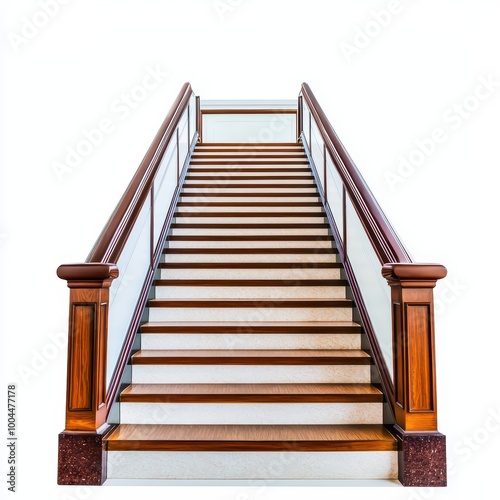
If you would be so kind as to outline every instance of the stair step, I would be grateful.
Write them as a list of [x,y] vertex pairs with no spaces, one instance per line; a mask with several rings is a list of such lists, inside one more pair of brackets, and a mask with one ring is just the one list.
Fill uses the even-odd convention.
[[270,249],[252,248],[231,249],[225,248],[189,248],[185,249],[181,248],[172,248],[168,247],[163,250],[163,254],[167,254],[168,256],[177,255],[190,255],[203,254],[228,255],[244,255],[246,254],[254,256],[259,254],[280,256],[280,258],[286,257],[292,255],[297,255],[302,256],[313,255],[317,256],[321,255],[334,256],[338,254],[338,249],[334,248],[326,249],[300,248],[274,248]]
[[[173,217],[178,218],[186,219],[195,218],[241,218],[243,222],[249,218],[256,218],[255,212],[250,212],[227,211],[223,212],[219,211],[215,212],[202,211],[198,212],[190,211],[192,212],[176,212]],[[266,218],[266,224],[268,218],[275,219],[289,218],[298,219],[304,218],[309,220],[319,218],[323,219],[319,222],[324,222],[326,215],[316,212],[287,212],[282,210],[279,212],[259,212],[258,216],[260,220],[262,224],[262,218]]]
[[307,227],[285,227],[281,228],[261,226],[262,227],[250,227],[250,224],[245,227],[241,224],[228,224],[219,226],[215,223],[211,228],[209,224],[204,225],[200,224],[199,226],[186,224],[177,224],[175,223],[171,225],[171,236],[178,236],[238,236],[244,235],[253,236],[275,236],[279,235],[288,236],[327,236],[331,233],[329,227],[313,227],[316,226],[324,226],[321,224],[312,224]]
[[397,441],[382,425],[261,425],[119,425],[106,440],[108,451],[126,450],[135,451],[141,450],[156,451],[174,450],[179,451],[292,451],[397,451]]
[[144,323],[140,328],[140,332],[145,334],[149,333],[154,334],[170,334],[189,333],[193,334],[204,333],[208,333],[217,334],[221,333],[236,334],[246,333],[259,334],[299,334],[312,333],[316,334],[347,333],[362,333],[362,328],[360,324],[352,321],[301,322],[285,321],[279,322],[275,321],[255,323],[251,325],[245,322],[209,322],[201,324],[197,322],[189,321],[185,322],[171,321],[165,321],[163,322],[154,322]]
[[[247,250],[244,252],[224,253],[201,251],[190,252],[168,253],[164,255],[163,259],[165,264],[176,263],[213,263],[217,262],[236,263],[253,263],[257,262],[268,263],[293,263],[297,264],[306,263],[310,265],[314,263],[337,263],[338,259],[338,255],[334,253],[311,253],[307,254],[297,253],[286,254],[278,253],[274,254],[264,249],[255,248],[260,252],[251,253],[246,249],[239,249],[237,248],[232,250]],[[170,250],[197,250],[189,248],[174,248]],[[204,249],[207,250],[219,250],[216,248]]]
[[319,213],[302,216],[283,214],[279,216],[271,216],[266,218],[264,223],[262,222],[264,217],[259,214],[224,214],[202,214],[197,216],[192,214],[181,213],[176,215],[171,227],[176,228],[188,227],[191,228],[219,228],[221,229],[242,226],[242,228],[266,228],[270,227],[285,228],[326,228],[325,215]]
[[120,401],[134,403],[223,403],[227,402],[268,403],[378,403],[383,401],[383,395],[379,390],[370,384],[328,384],[323,384],[133,384],[127,387],[121,394]]
[[260,158],[231,158],[227,159],[222,157],[211,159],[212,158],[192,159],[189,165],[206,165],[210,166],[215,165],[225,165],[237,166],[246,164],[255,165],[267,165],[271,166],[278,165],[284,165],[288,166],[299,165],[309,165],[308,158],[295,158],[275,159],[270,157]]
[[361,349],[361,333],[289,333],[285,335],[278,333],[190,333],[185,334],[179,333],[172,334],[160,332],[162,333],[141,333],[141,348],[145,350],[164,350],[187,349],[191,350],[210,349],[220,350],[229,349],[249,350],[280,349]]
[[229,350],[140,350],[132,356],[132,365],[266,365],[351,365],[369,365],[373,362],[370,357],[365,351],[356,349],[348,350],[309,350],[305,349],[295,350]]
[[223,167],[214,167],[209,169],[197,167],[189,168],[189,170],[186,180],[216,180],[220,179],[251,180],[310,180],[314,178],[309,168],[295,168],[291,170],[286,168],[275,167],[271,169],[263,167],[248,167],[244,169],[230,169]]
[[322,203],[319,201],[306,201],[302,202],[294,201],[291,202],[287,201],[278,201],[280,202],[273,201],[271,197],[268,201],[255,202],[244,200],[240,200],[233,202],[216,200],[211,202],[207,201],[205,203],[201,203],[186,201],[180,201],[177,205],[177,209],[182,209],[185,207],[196,207],[201,210],[202,209],[216,207],[236,207],[239,209],[252,209],[255,207],[263,207],[277,209],[287,208],[288,209],[304,209],[304,207],[318,208],[322,211]]

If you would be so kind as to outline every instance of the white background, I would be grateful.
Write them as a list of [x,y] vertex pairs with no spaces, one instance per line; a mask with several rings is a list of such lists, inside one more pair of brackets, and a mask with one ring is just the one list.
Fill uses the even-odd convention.
[[[449,109],[473,95],[481,77],[500,83],[500,4],[494,0],[401,0],[400,9],[378,31],[372,14],[388,8],[387,0],[222,0],[229,10],[217,9],[213,0],[70,0],[42,27],[19,45],[24,24],[42,11],[38,1],[3,0],[1,6],[1,211],[0,232],[3,393],[8,382],[18,383],[19,478],[17,498],[132,498],[147,494],[149,498],[215,498],[232,500],[278,498],[366,498],[376,499],[469,498],[485,486],[495,498],[499,462],[498,453],[500,418],[500,398],[498,390],[497,257],[500,87],[496,87],[461,124],[445,120]],[[58,264],[83,261],[134,172],[183,82],[188,80],[203,99],[295,99],[302,81],[307,81],[416,262],[441,262],[449,268],[449,277],[436,288],[438,378],[440,429],[448,438],[449,484],[447,489],[269,488],[76,488],[56,486],[57,435],[64,427],[66,352],[52,341],[66,330],[68,289],[54,274]],[[113,121],[113,131],[71,172],[58,179],[52,164],[64,161],[68,146],[73,147],[105,117]],[[435,128],[443,128],[447,137],[414,172],[392,190],[384,174],[397,170],[400,154],[408,159],[417,141],[430,137]],[[148,66],[169,74],[128,114],[116,112],[116,100],[142,82]],[[368,26],[373,29],[366,45],[349,59],[341,50]],[[7,428],[4,393],[0,420],[1,436]],[[8,486],[1,480],[2,495]],[[6,448],[0,458],[6,464]]]

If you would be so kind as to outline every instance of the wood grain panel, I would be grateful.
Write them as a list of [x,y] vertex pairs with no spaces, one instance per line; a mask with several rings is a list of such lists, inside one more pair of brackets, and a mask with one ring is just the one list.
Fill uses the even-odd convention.
[[96,304],[82,303],[73,303],[71,323],[73,326],[70,342],[70,358],[72,362],[69,366],[68,403],[68,410],[92,410],[93,382],[93,375],[94,365],[93,361],[94,343],[96,308]]
[[434,411],[433,394],[433,389],[434,385],[433,376],[432,344],[430,320],[430,309],[428,304],[406,304],[406,315],[408,327],[408,366],[409,388],[409,412]]

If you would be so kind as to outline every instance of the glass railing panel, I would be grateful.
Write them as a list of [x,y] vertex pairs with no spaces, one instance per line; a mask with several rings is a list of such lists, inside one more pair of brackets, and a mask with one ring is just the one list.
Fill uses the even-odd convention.
[[312,158],[317,170],[319,182],[322,189],[324,193],[324,157],[323,153],[324,143],[320,133],[314,121],[313,121],[311,125],[311,140],[310,149]]
[[114,280],[110,289],[110,299],[108,333],[107,365],[108,369],[106,375],[108,387],[113,374],[112,370],[116,365],[136,307],[147,273],[150,269],[151,247],[150,235],[151,205],[151,195],[149,194],[141,210],[119,259],[117,263],[120,273],[118,278]]
[[391,378],[393,378],[392,331],[390,287],[387,286],[387,281],[381,276],[381,264],[361,223],[349,197],[346,199],[346,218],[347,234],[346,241],[348,258],[353,269],[367,311],[373,327]]
[[343,200],[343,183],[336,169],[332,159],[328,151],[326,153],[326,175],[327,185],[326,194],[327,200],[339,233],[340,240],[343,240],[344,229],[343,222],[344,217]]
[[176,141],[174,138],[170,143],[165,152],[159,167],[157,175],[154,182],[154,230],[153,239],[155,249],[158,244],[165,220],[167,214],[171,204],[171,201],[177,186],[177,148]]

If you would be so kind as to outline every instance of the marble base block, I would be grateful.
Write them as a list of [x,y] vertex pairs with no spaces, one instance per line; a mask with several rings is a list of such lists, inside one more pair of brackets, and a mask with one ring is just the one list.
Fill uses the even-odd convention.
[[446,437],[440,433],[410,433],[398,432],[399,450],[399,479],[403,486],[420,487],[443,487],[447,485],[446,459]]
[[59,434],[58,459],[58,485],[102,485],[106,479],[106,471],[107,453],[104,447],[104,437],[110,429],[108,427],[105,432],[87,433],[83,433],[69,432],[65,431]]

